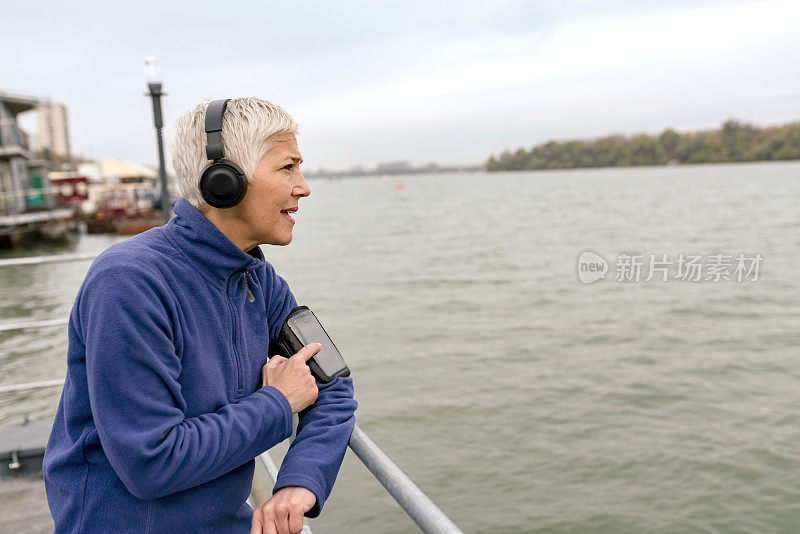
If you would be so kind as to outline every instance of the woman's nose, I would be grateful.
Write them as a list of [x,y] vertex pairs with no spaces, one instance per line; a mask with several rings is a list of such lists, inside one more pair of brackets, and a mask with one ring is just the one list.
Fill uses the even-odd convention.
[[294,186],[293,191],[293,196],[306,197],[310,195],[310,188],[305,178],[302,173],[298,171],[300,178],[300,182]]

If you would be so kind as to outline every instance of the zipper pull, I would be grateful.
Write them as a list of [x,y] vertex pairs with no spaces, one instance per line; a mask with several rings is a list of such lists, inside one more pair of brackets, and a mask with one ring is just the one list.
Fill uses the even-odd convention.
[[250,275],[249,271],[245,271],[245,281],[246,291],[248,299],[251,303],[255,301],[255,297],[251,291],[247,282],[247,277]]

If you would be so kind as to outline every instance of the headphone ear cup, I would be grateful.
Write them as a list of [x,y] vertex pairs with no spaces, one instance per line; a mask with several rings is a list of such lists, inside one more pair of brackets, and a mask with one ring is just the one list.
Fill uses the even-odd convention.
[[210,205],[217,208],[227,208],[232,207],[239,203],[246,193],[247,181],[241,168],[233,162],[226,160],[220,160],[208,165],[203,171],[201,175],[199,186],[203,199]]

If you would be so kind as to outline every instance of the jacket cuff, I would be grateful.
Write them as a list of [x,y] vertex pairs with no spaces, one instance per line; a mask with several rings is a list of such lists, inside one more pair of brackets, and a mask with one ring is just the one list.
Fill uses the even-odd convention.
[[293,475],[279,476],[273,489],[273,495],[281,489],[290,486],[299,486],[304,487],[313,493],[317,500],[310,510],[305,513],[305,517],[312,518],[318,517],[320,513],[325,500],[323,491],[315,481],[309,478],[294,473]]
[[[258,390],[257,393],[262,393],[274,403],[281,407],[283,411],[284,421],[284,427],[283,440],[291,436],[293,432],[293,415],[291,406],[286,397],[276,388],[272,386],[265,386]],[[264,418],[272,416],[268,411],[265,411]]]

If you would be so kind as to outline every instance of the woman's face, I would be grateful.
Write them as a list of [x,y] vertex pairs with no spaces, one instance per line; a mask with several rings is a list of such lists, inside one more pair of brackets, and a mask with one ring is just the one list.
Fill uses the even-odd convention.
[[310,189],[299,167],[302,161],[295,135],[290,133],[281,133],[272,137],[269,149],[256,166],[252,179],[248,184],[246,194],[237,206],[232,209],[240,223],[245,239],[245,251],[251,243],[255,246],[259,244],[288,245],[292,240],[294,220],[291,214],[298,210],[300,198],[310,195]]

